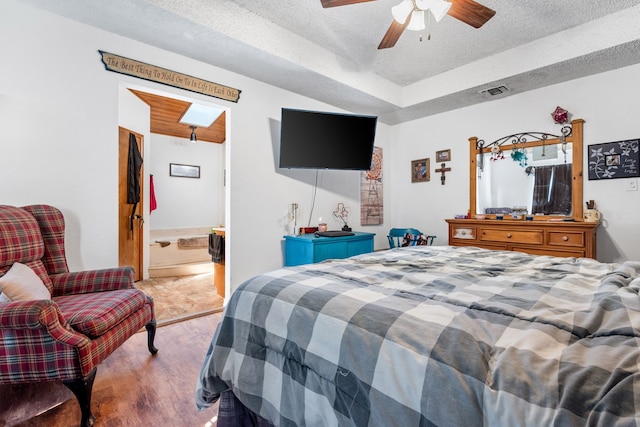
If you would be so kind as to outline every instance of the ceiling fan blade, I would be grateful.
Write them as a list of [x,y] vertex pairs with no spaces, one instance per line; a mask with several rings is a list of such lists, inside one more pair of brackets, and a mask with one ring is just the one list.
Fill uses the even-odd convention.
[[449,15],[475,28],[479,28],[495,15],[495,11],[472,0],[451,0],[452,5],[448,12]]
[[403,24],[398,22],[394,19],[392,23],[379,44],[378,49],[384,49],[393,47],[395,45],[409,23],[411,14],[411,12]]
[[362,3],[372,1],[374,0],[321,0],[321,1],[323,8],[327,8],[331,7],[342,6],[352,4]]

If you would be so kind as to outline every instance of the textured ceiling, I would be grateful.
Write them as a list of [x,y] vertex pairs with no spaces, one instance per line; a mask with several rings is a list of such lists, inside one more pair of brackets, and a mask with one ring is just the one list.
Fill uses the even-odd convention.
[[478,30],[448,16],[419,33],[406,31],[393,49],[378,50],[377,46],[392,20],[390,9],[400,0],[382,0],[326,9],[321,8],[320,0],[110,0],[20,0],[26,3],[81,22],[302,94],[355,113],[378,115],[381,122],[393,124],[494,99],[481,91],[502,84],[511,89],[501,97],[640,62],[640,0],[591,1],[483,0],[482,4],[495,10],[497,14]]

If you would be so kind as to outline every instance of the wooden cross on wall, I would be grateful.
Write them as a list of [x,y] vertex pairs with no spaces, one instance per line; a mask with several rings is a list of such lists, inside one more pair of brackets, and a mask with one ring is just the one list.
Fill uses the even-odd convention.
[[450,166],[449,168],[444,167],[447,165],[445,163],[441,163],[441,168],[435,170],[435,172],[441,172],[441,185],[445,185],[445,178],[446,180],[445,173],[447,171],[451,171],[451,170]]

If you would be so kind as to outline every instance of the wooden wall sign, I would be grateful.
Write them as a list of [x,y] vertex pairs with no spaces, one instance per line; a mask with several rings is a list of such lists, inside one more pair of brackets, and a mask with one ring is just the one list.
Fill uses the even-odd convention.
[[99,50],[101,58],[106,70],[127,75],[175,87],[237,103],[240,95],[240,90],[159,67]]

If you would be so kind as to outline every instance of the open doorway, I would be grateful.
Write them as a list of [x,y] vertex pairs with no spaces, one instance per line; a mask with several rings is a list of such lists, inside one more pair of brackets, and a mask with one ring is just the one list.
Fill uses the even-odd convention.
[[[209,104],[201,101],[138,87],[128,87],[127,91],[148,105],[149,129],[145,142],[143,183],[147,187],[144,207],[145,242],[142,246],[142,256],[145,260],[144,281],[137,283],[137,287],[149,285],[156,288],[149,292],[156,300],[156,311],[162,324],[162,312],[167,310],[170,318],[201,313],[203,300],[216,297],[213,275],[214,265],[208,250],[208,235],[212,228],[225,228],[226,192],[225,180],[226,158],[226,108],[218,107],[222,112],[210,126],[194,126],[180,121],[186,109],[193,104]],[[161,307],[163,299],[170,299],[173,307]],[[221,308],[223,299],[218,296],[213,305]],[[153,294],[158,292],[163,295],[159,299]]]

